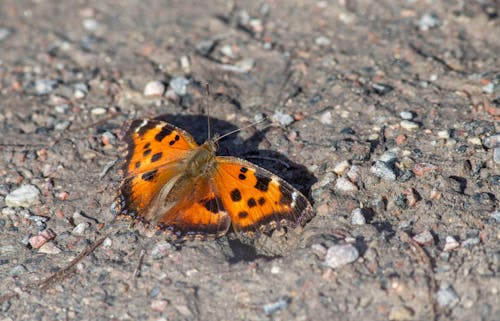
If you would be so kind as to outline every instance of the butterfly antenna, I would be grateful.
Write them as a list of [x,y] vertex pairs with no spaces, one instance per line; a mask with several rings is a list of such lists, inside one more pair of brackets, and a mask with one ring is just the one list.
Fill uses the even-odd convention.
[[211,138],[211,132],[210,117],[210,113],[208,101],[209,93],[209,85],[207,82],[205,85],[205,100],[204,98],[205,109],[207,113],[207,124],[208,130],[207,128],[208,134],[208,140],[212,139]]
[[236,129],[218,137],[217,136],[216,142],[228,136],[243,130],[254,126],[268,119],[267,115],[266,117],[265,115],[263,118],[248,125],[241,128]]

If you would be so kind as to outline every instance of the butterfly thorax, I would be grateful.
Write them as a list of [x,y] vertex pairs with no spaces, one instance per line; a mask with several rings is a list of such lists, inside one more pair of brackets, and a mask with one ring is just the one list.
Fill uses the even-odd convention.
[[196,150],[189,160],[186,167],[186,173],[193,177],[210,174],[214,167],[215,163],[214,161],[216,156],[215,154],[217,147],[215,141],[211,139],[212,140],[208,140]]

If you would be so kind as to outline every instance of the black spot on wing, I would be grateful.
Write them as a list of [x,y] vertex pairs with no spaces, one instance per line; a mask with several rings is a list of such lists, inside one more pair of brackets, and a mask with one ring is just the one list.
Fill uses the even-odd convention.
[[218,213],[220,212],[218,211],[225,211],[222,202],[220,198],[209,198],[211,199],[207,199],[200,201],[200,205],[201,204],[209,211],[215,214]]
[[155,140],[158,140],[156,141],[161,142],[163,139],[164,138],[172,133],[172,132],[171,128],[167,125],[164,125],[158,134],[155,135]]
[[143,148],[143,149],[147,150],[145,149],[149,149],[150,145],[149,141],[148,143],[145,144]]
[[161,152],[154,154],[151,158],[151,162],[155,162],[159,160],[159,158],[160,160],[162,156],[162,152]]
[[138,160],[135,164],[135,168],[139,168],[141,166],[141,162],[139,161]]
[[245,173],[248,171],[248,168],[244,167],[241,167],[240,170],[240,172]]
[[250,198],[247,202],[247,203],[250,209],[251,208],[252,208],[256,206],[257,204],[256,200],[254,198]]
[[247,216],[248,218],[248,212],[244,211],[242,211],[238,213],[238,217],[242,219],[246,218]]
[[153,171],[149,171],[143,174],[142,174],[141,178],[146,181],[150,181],[156,176],[157,170],[151,170]]
[[245,175],[240,173],[238,176],[239,179],[241,180],[245,180],[246,178],[246,176]]
[[238,189],[234,189],[234,190],[230,192],[230,196],[233,201],[236,202],[240,201],[242,199],[240,191]]
[[262,206],[264,203],[265,205],[266,199],[265,201],[264,197],[260,197],[258,201],[258,204]]
[[270,183],[272,179],[269,177],[265,176],[261,174],[255,173],[255,178],[256,176],[257,181],[254,187],[259,190],[264,192],[268,190],[269,184]]
[[148,156],[151,152],[151,149],[148,149],[144,151],[143,155],[144,157]]

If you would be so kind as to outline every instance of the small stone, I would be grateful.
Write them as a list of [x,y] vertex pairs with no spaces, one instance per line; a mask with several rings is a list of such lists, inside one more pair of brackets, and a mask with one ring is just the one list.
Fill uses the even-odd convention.
[[282,126],[287,126],[293,123],[294,122],[294,118],[290,115],[277,110],[272,117],[273,117],[273,121],[274,120],[280,124]]
[[418,22],[418,26],[421,31],[426,31],[432,28],[436,28],[436,27],[440,26],[441,22],[439,18],[436,14],[432,13],[425,13],[420,19]]
[[500,164],[500,147],[496,147],[493,152],[493,159],[496,164]]
[[366,220],[362,212],[361,208],[355,208],[351,213],[351,224],[356,225],[362,225],[366,224]]
[[34,86],[35,92],[37,95],[45,95],[49,93],[54,90],[58,83],[57,81],[45,79],[40,79],[42,80],[37,80],[34,82]]
[[55,106],[54,109],[57,113],[64,114],[69,110],[69,105],[67,104],[62,104]]
[[95,31],[98,27],[99,29],[99,23],[97,20],[90,18],[86,19],[85,18],[82,22],[83,27],[87,30],[90,31]]
[[439,306],[443,307],[447,307],[451,308],[455,306],[455,305],[459,303],[460,299],[456,292],[455,291],[451,286],[446,286],[448,287],[441,287],[437,292],[437,301]]
[[85,231],[90,225],[88,222],[81,222],[73,229],[71,233],[74,235],[83,235]]
[[48,242],[41,246],[38,250],[39,253],[52,254],[58,254],[62,252],[62,250],[53,243],[52,242]]
[[478,146],[482,145],[482,142],[480,138],[478,137],[471,137],[467,139],[468,142],[474,145]]
[[458,241],[452,236],[446,236],[445,244],[443,250],[447,252],[450,251],[451,251],[459,247],[460,245]]
[[482,87],[483,93],[487,94],[491,94],[493,93],[495,88],[495,84],[491,82],[486,85]]
[[324,36],[320,36],[315,39],[315,41],[316,45],[321,46],[327,46],[331,44],[331,40],[328,37]]
[[343,194],[350,194],[358,191],[358,187],[347,178],[343,177],[339,177],[341,178],[338,178],[335,184],[335,190]]
[[355,165],[351,165],[351,166],[346,175],[349,179],[350,181],[354,183],[358,183],[360,182],[361,174],[361,169],[359,166]]
[[390,164],[394,163],[397,159],[397,152],[393,151],[386,151],[380,156],[379,160],[388,164]]
[[498,147],[500,147],[500,134],[497,134],[483,138],[483,144],[486,148],[491,149]]
[[414,314],[413,310],[403,306],[397,306],[399,307],[394,307],[390,310],[388,318],[389,320],[400,321],[408,320],[412,318]]
[[4,27],[0,27],[0,42],[6,39],[11,35],[12,31],[8,28]]
[[117,140],[116,136],[112,133],[108,131],[107,131],[103,133],[101,137],[101,141],[104,146],[111,146],[116,144]]
[[161,312],[165,311],[168,305],[168,300],[162,299],[155,299],[154,301],[153,299],[150,306],[152,310]]
[[152,259],[157,260],[167,256],[172,253],[175,249],[174,249],[173,245],[168,242],[164,241],[160,241],[153,246],[151,253]]
[[25,207],[25,208],[29,207],[37,202],[38,202],[40,194],[39,190],[33,185],[22,185],[9,194],[5,198],[5,202],[7,206],[14,207]]
[[441,130],[440,132],[439,130],[437,134],[439,138],[445,139],[449,139],[451,137],[450,132],[449,130]]
[[91,114],[98,116],[96,115],[102,115],[106,113],[107,112],[106,108],[102,107],[96,107],[91,110]]
[[282,272],[280,267],[276,265],[273,265],[271,268],[270,272],[272,273],[270,274],[280,274]]
[[390,92],[394,89],[393,87],[387,84],[379,83],[375,83],[371,86],[374,92],[379,95],[382,96]]
[[227,44],[225,45],[223,45],[219,50],[221,53],[223,55],[230,58],[234,57],[234,53],[231,45]]
[[349,168],[350,165],[347,159],[336,164],[333,169],[333,172],[340,176],[344,174]]
[[174,77],[170,80],[169,85],[170,87],[177,95],[182,96],[186,95],[187,91],[187,86],[190,82],[187,78],[183,77]]
[[457,176],[449,176],[447,180],[448,186],[454,191],[458,193],[463,194],[465,190],[467,187],[467,181],[465,178]]
[[400,113],[400,117],[404,120],[411,120],[415,117],[414,116],[413,112],[409,111],[403,111],[401,112]]
[[412,169],[413,173],[418,176],[423,176],[432,171],[438,171],[439,169],[439,167],[435,165],[428,163],[418,163],[414,165]]
[[59,122],[55,124],[54,129],[57,131],[63,131],[67,129],[71,125],[71,121],[67,121],[69,120],[65,121]]
[[400,126],[404,129],[410,131],[415,130],[420,128],[420,125],[417,123],[412,121],[406,120],[404,120],[400,122]]
[[477,245],[481,242],[479,237],[471,237],[473,238],[469,238],[462,242],[462,247],[469,248],[471,248]]
[[315,243],[311,245],[311,248],[316,254],[324,256],[327,252],[327,248],[321,244],[319,243]]
[[286,297],[284,298],[279,300],[275,302],[268,303],[263,306],[264,313],[267,315],[270,315],[280,310],[287,308],[291,301],[291,297]]
[[11,276],[17,276],[22,274],[28,272],[28,270],[24,265],[20,264],[15,266],[10,269],[9,274]]
[[325,260],[325,264],[330,267],[335,269],[341,267],[345,265],[353,262],[358,259],[359,255],[358,250],[354,246],[349,244],[343,245],[335,245],[329,248],[326,255]]
[[29,240],[29,244],[30,244],[32,248],[37,249],[39,248],[49,241],[55,237],[55,233],[51,230],[50,229],[46,229],[38,233],[38,235],[30,237]]
[[190,62],[189,57],[186,55],[184,55],[180,57],[180,63],[181,67],[186,75],[191,73]]
[[110,248],[112,246],[113,242],[111,238],[107,237],[103,242],[103,247],[106,248]]
[[413,237],[413,240],[420,245],[428,245],[432,244],[434,240],[432,234],[430,233],[431,232],[427,230],[418,234]]
[[236,62],[235,65],[236,66],[244,72],[250,72],[253,68],[255,64],[255,60],[251,58],[246,58]]
[[411,188],[404,191],[403,192],[403,193],[406,197],[407,198],[408,206],[412,207],[416,205],[416,203],[422,199],[420,195],[415,189]]
[[374,165],[370,168],[371,173],[378,177],[388,181],[395,181],[396,179],[396,174],[392,167],[390,166],[386,163],[382,161],[376,161]]
[[495,221],[496,223],[500,223],[500,211],[494,211],[491,215],[491,216]]
[[149,81],[144,88],[143,93],[143,95],[147,97],[154,96],[162,96],[165,92],[166,88],[165,84],[161,81]]
[[81,99],[85,97],[88,93],[88,88],[87,84],[83,83],[78,83],[74,85],[74,92],[73,94],[76,99]]
[[326,111],[321,115],[319,120],[322,124],[327,125],[332,125],[334,121],[334,119],[332,115],[331,111]]

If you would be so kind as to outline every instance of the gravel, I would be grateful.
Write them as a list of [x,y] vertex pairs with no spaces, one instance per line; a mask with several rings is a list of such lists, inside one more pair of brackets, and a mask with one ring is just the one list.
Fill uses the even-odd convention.
[[339,268],[353,262],[357,260],[359,256],[359,252],[354,246],[349,244],[343,245],[335,245],[329,248],[328,248],[324,263],[329,267],[334,269]]
[[40,193],[36,187],[32,185],[23,185],[16,189],[6,196],[5,201],[6,205],[12,207],[23,207],[27,208],[33,205],[39,201]]

